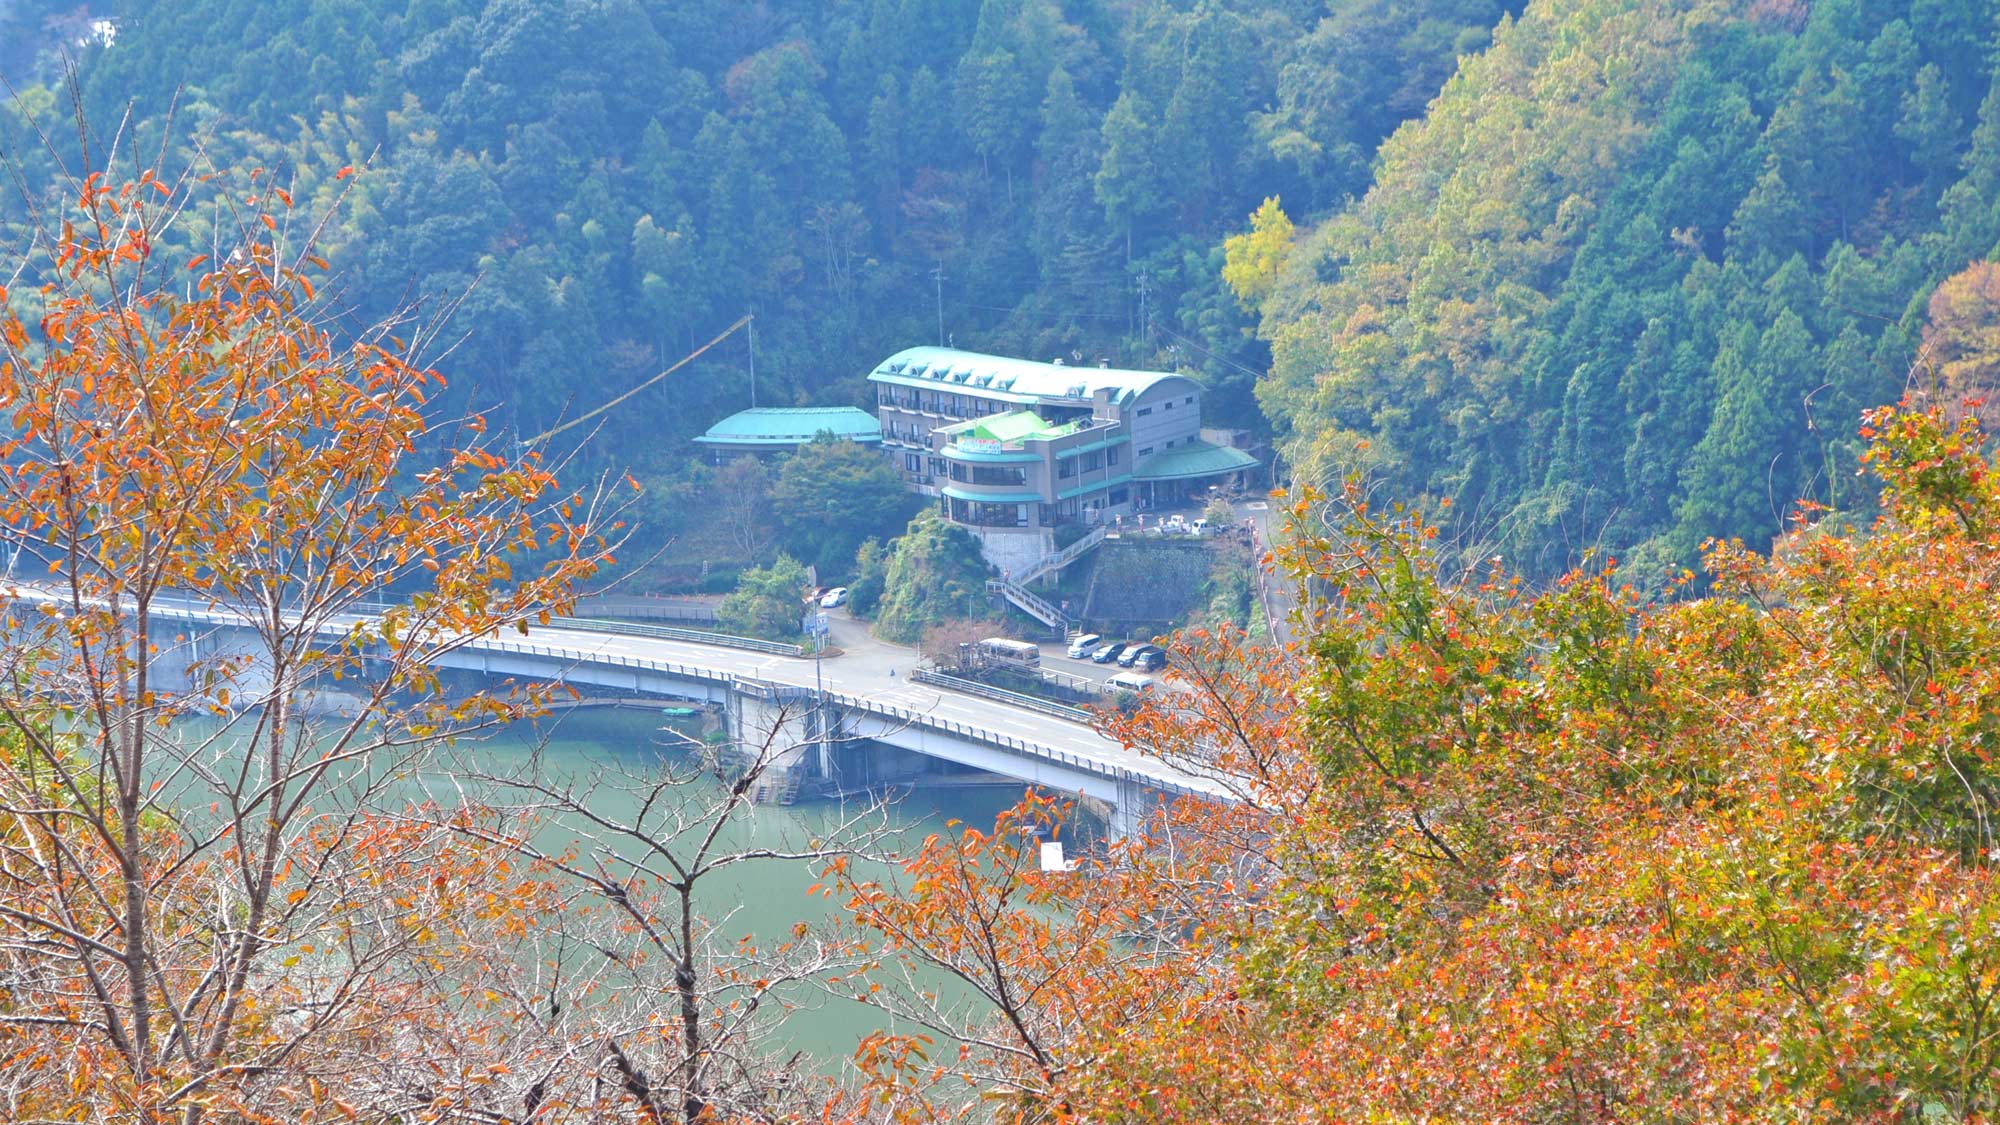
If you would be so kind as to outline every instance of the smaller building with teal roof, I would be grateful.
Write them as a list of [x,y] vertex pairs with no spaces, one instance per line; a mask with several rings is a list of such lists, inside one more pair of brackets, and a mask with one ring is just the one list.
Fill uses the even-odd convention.
[[762,407],[743,410],[724,418],[694,440],[711,451],[718,464],[744,454],[759,456],[796,451],[797,447],[823,437],[879,446],[883,436],[876,417],[854,407]]

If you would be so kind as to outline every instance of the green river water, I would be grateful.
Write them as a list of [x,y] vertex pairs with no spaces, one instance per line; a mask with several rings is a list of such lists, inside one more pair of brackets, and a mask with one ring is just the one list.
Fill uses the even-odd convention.
[[[669,725],[697,738],[702,733],[699,720],[670,719],[655,711],[635,708],[587,708],[514,725],[475,742],[462,742],[438,758],[441,768],[455,757],[475,755],[482,772],[504,773],[528,765],[539,752],[539,772],[545,779],[564,774],[579,775],[610,765],[635,776],[646,776],[674,756],[685,762],[690,752],[660,730]],[[798,922],[831,923],[840,910],[838,902],[807,893],[819,876],[813,865],[761,860],[711,877],[702,899],[706,914],[719,922],[715,937],[724,945],[746,935],[764,947],[785,940]],[[796,992],[790,999],[811,1004],[786,1015],[779,1038],[786,1051],[804,1051],[828,1070],[837,1068],[863,1034],[884,1025],[883,1012],[852,1000]],[[997,813],[1021,799],[1022,786],[939,786],[904,791],[888,814],[905,847],[914,848],[928,833],[945,830],[947,819],[988,827]],[[740,815],[725,833],[720,846],[778,846],[823,837],[842,815],[857,808],[829,801],[806,801],[790,806],[760,806]],[[592,806],[596,812],[621,816],[632,811],[626,795],[608,789]],[[700,781],[709,791],[689,796],[710,796],[717,782]],[[479,799],[484,795],[469,789],[466,796]],[[561,824],[547,830],[560,838]]]

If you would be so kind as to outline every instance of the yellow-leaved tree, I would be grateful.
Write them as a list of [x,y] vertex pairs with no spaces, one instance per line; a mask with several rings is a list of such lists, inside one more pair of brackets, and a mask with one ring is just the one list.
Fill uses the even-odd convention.
[[1293,238],[1294,225],[1283,210],[1278,197],[1268,197],[1250,217],[1252,227],[1248,232],[1227,238],[1224,243],[1225,259],[1222,277],[1246,310],[1259,312],[1275,287]]

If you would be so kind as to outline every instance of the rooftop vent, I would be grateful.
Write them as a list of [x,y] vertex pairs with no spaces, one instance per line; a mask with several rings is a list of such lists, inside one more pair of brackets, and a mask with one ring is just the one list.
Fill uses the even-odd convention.
[[1052,359],[1052,364],[1059,367],[1064,365],[1064,359],[1059,356]]

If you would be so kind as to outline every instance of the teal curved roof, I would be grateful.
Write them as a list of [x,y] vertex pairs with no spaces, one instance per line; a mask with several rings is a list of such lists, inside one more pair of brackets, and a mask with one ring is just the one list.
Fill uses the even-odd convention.
[[955,482],[941,487],[940,492],[947,497],[972,502],[999,503],[1026,503],[1039,501],[1041,497],[1036,490],[976,485],[962,482]]
[[1130,483],[1135,478],[1130,474],[1123,474],[1103,480],[1082,484],[1058,492],[1058,499],[1068,499],[1081,496],[1096,491]]
[[1139,480],[1173,480],[1192,479],[1222,474],[1251,467],[1259,464],[1256,458],[1240,450],[1192,439],[1184,445],[1164,450],[1146,458],[1135,467],[1135,477]]
[[865,443],[880,443],[882,436],[877,419],[867,412],[853,407],[780,407],[747,409],[724,418],[694,440],[703,444],[741,446],[786,446],[807,443],[822,434],[830,433],[836,438]]
[[869,375],[869,381],[954,391],[1025,404],[1047,399],[1089,399],[1096,390],[1110,388],[1114,402],[1127,402],[1157,386],[1172,381],[1185,382],[1192,391],[1196,385],[1185,376],[1164,372],[1139,371],[1050,363],[936,347],[926,346],[906,349],[881,362]]
[[1038,453],[1023,451],[990,451],[966,448],[954,443],[943,446],[939,453],[947,460],[979,464],[1014,463],[1019,464],[1038,463],[1043,459]]

